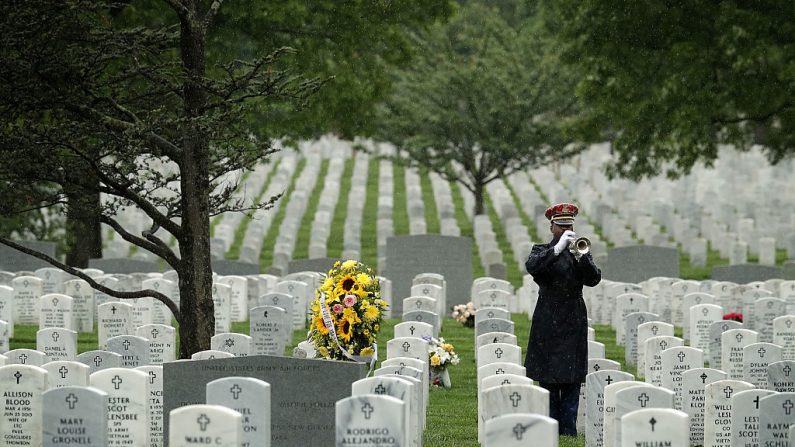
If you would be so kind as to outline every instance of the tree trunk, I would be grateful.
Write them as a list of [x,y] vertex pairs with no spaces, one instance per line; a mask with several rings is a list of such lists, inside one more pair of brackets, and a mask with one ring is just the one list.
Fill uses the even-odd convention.
[[100,192],[78,189],[66,189],[68,204],[66,219],[66,225],[68,248],[66,255],[66,264],[73,267],[82,268],[88,268],[90,258],[102,258],[102,246],[100,217]]
[[485,185],[481,182],[475,182],[474,187],[474,215],[485,214],[484,197],[485,189]]
[[[189,358],[194,353],[210,348],[210,341],[215,329],[210,248],[209,213],[209,143],[207,134],[198,126],[187,125],[182,140],[182,156],[179,164],[181,172],[182,218],[181,222],[182,232],[179,238],[181,261],[178,269],[179,279],[181,320],[179,324],[180,346],[180,358]],[[183,2],[191,14],[181,22],[181,58],[188,76],[184,82],[185,116],[191,120],[203,114],[208,95],[198,81],[205,75],[205,35],[200,23],[199,2]]]

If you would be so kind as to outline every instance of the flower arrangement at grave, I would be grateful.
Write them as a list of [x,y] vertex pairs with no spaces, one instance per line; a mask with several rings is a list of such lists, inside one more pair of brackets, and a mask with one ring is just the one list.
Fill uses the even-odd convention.
[[431,384],[435,386],[443,386],[448,389],[451,385],[447,368],[451,365],[459,365],[460,359],[455,351],[453,345],[445,342],[444,338],[423,337],[428,343],[428,350],[431,380]]
[[728,313],[723,316],[723,320],[731,320],[743,323],[743,314],[740,312],[734,312],[732,313]]
[[453,306],[451,316],[452,318],[461,323],[466,327],[474,327],[475,323],[475,315],[476,309],[471,301],[466,304],[461,304]]
[[376,353],[376,343],[377,335],[380,330],[384,313],[388,307],[387,303],[381,299],[380,285],[371,268],[355,260],[348,260],[343,262],[337,261],[326,276],[322,284],[316,291],[316,295],[311,307],[312,315],[309,337],[315,349],[316,357],[337,360],[355,360],[359,358],[372,358]]

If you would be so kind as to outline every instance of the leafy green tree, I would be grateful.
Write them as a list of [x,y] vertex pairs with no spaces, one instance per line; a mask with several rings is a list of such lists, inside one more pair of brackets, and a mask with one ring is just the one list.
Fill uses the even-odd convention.
[[394,92],[386,102],[381,113],[380,137],[395,143],[408,157],[410,163],[425,166],[451,181],[455,181],[472,192],[475,198],[474,213],[484,213],[484,188],[489,182],[517,171],[562,159],[582,148],[571,143],[566,128],[576,110],[571,77],[557,69],[555,56],[547,51],[543,38],[529,20],[518,21],[514,28],[502,18],[501,10],[473,2],[465,4],[449,23],[415,35],[418,49],[414,63],[397,71]]
[[[82,0],[31,0],[20,7],[16,2],[4,3],[0,12],[0,80],[0,178],[4,184],[0,191],[9,195],[7,214],[16,213],[27,201],[38,206],[60,203],[67,215],[82,204],[66,198],[103,194],[108,198],[99,205],[99,221],[113,228],[123,239],[162,258],[179,276],[181,307],[157,291],[120,292],[107,289],[79,271],[1,237],[0,242],[39,257],[89,282],[93,287],[120,298],[151,296],[167,304],[179,323],[182,358],[209,347],[214,328],[209,238],[209,216],[226,211],[244,211],[268,206],[275,198],[259,203],[229,202],[234,185],[226,186],[219,180],[230,172],[252,168],[273,153],[268,135],[255,135],[243,122],[255,97],[289,108],[289,104],[301,102],[319,86],[319,82],[304,79],[274,64],[292,51],[281,47],[245,60],[232,56],[208,65],[206,47],[221,1],[166,0],[173,17],[151,26],[119,26],[112,16],[112,3]],[[139,235],[128,230],[116,218],[127,207],[139,208],[152,223]],[[179,250],[170,249],[165,238],[175,237]],[[31,194],[28,200],[14,199],[17,190]]]
[[732,143],[743,150],[760,143],[773,164],[792,155],[795,147],[795,9],[789,1],[748,2],[735,0],[682,2],[579,0],[543,0],[540,7],[547,28],[563,48],[563,60],[578,73],[579,83],[577,89],[584,113],[579,125],[583,138],[594,141],[610,139],[615,157],[607,170],[610,174],[636,178],[663,173],[673,176],[688,172],[696,162],[710,163],[717,157],[719,144]]

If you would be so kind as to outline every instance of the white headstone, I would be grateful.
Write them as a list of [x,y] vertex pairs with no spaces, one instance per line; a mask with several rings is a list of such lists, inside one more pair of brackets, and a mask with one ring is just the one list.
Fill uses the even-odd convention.
[[216,405],[197,404],[184,406],[171,411],[169,418],[169,447],[193,447],[197,445],[206,445],[211,444],[217,447],[240,447],[243,441],[242,422],[242,415],[238,412],[222,406]]
[[139,445],[144,446],[148,444],[150,439],[149,404],[150,395],[149,390],[149,376],[144,372],[132,369],[120,368],[108,368],[91,374],[90,379],[91,386],[101,390],[108,394],[108,447],[134,446]]

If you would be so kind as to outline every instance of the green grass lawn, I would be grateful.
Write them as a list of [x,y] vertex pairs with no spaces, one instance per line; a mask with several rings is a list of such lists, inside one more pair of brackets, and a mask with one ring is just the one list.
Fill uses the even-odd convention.
[[[474,357],[474,329],[465,327],[452,319],[444,319],[441,335],[447,342],[452,343],[461,360],[459,365],[450,367],[451,389],[432,387],[427,412],[427,428],[425,434],[425,445],[429,447],[475,447],[479,445],[477,441],[477,424],[476,365]],[[623,363],[623,348],[615,345],[615,331],[608,326],[595,325],[597,340],[605,344],[607,357]],[[24,348],[36,349],[35,341],[37,326],[16,325],[15,336],[11,341],[11,349]],[[529,334],[530,322],[525,314],[513,314],[518,344],[524,352]],[[393,337],[393,326],[401,321],[397,319],[385,320],[378,338],[379,348],[379,361],[386,359],[386,342]],[[79,334],[78,351],[82,352],[97,349],[97,333]],[[586,443],[582,434],[575,438],[563,436],[560,440],[560,447],[582,447]],[[294,346],[306,337],[306,330],[298,330],[293,332],[293,342],[285,351],[285,355],[291,355]],[[233,323],[233,332],[248,334],[248,322]]]

